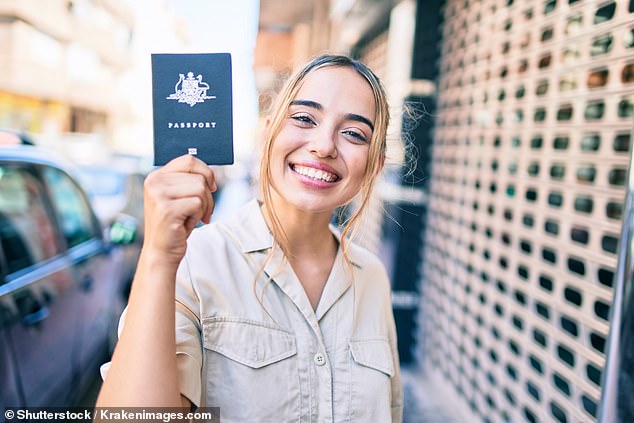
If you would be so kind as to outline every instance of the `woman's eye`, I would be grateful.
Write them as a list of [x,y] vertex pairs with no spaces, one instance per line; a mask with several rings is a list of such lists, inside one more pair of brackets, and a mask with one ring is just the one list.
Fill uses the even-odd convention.
[[341,133],[344,135],[353,138],[355,141],[365,143],[367,142],[367,137],[362,133],[357,131],[351,130],[345,130]]
[[295,114],[297,115],[292,115],[291,118],[292,119],[299,123],[303,125],[315,125],[315,123],[313,119],[309,116],[304,114]]

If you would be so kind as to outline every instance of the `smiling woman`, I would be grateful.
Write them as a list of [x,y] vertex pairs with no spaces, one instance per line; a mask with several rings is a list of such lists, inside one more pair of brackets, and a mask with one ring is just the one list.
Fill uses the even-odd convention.
[[[325,55],[315,58],[286,83],[268,121],[260,173],[262,199],[252,201],[225,223],[215,223],[193,230],[199,220],[209,224],[214,205],[211,194],[216,188],[213,171],[191,155],[178,158],[146,177],[146,230],[145,241],[118,344],[111,365],[104,365],[105,382],[97,406],[149,406],[220,407],[223,422],[270,421],[345,421],[402,421],[402,400],[395,331],[390,298],[390,284],[382,264],[373,254],[355,245],[348,236],[359,221],[385,157],[388,107],[381,83],[364,64],[344,56]],[[333,211],[359,196],[360,206],[341,231],[329,226]]]

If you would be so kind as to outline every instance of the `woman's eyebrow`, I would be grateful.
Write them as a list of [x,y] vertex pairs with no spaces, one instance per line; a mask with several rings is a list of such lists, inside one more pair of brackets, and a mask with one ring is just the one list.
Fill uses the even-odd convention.
[[371,121],[363,116],[357,114],[349,113],[344,116],[349,120],[357,121],[367,125],[372,129],[370,130],[374,131],[374,127]]
[[[373,132],[374,130],[374,126],[370,120],[364,116],[352,113],[345,114],[346,119],[360,122],[365,124],[370,127]],[[294,100],[289,104],[292,105],[305,106],[313,108],[317,110],[323,110],[323,106],[319,103],[314,101],[308,100],[303,100]]]
[[319,110],[323,110],[323,106],[319,103],[314,101],[308,100],[294,100],[289,104],[292,105],[306,106]]

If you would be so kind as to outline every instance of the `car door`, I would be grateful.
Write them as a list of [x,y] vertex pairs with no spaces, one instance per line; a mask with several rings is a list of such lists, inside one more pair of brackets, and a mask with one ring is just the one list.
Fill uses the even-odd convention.
[[0,387],[0,406],[37,406],[66,404],[69,396],[73,374],[73,356],[76,346],[78,322],[79,292],[69,268],[70,261],[64,253],[56,227],[52,219],[50,205],[46,199],[45,190],[34,167],[28,163],[0,161],[0,245],[4,274],[0,282],[1,350],[13,360],[13,367],[1,369],[9,374],[3,374],[0,379],[12,381],[10,385]]
[[85,193],[69,175],[56,168],[44,167],[43,178],[48,185],[53,206],[57,213],[64,241],[68,249],[67,253],[72,263],[73,272],[79,288],[79,325],[77,329],[79,373],[75,382],[77,386],[83,386],[98,376],[98,365],[105,360],[107,342],[119,311],[124,306],[115,304],[120,298],[120,269],[109,253],[102,237],[102,230]]

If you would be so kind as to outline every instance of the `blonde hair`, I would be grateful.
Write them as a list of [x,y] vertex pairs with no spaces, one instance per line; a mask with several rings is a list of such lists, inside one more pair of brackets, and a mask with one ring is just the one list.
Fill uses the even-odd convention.
[[305,79],[310,73],[325,67],[343,67],[353,69],[367,81],[373,93],[376,108],[374,128],[369,146],[369,154],[367,163],[359,193],[360,197],[359,205],[355,212],[343,222],[339,222],[340,226],[344,226],[340,241],[342,252],[346,261],[350,263],[348,252],[348,238],[353,237],[363,212],[368,204],[373,187],[385,160],[386,148],[386,137],[389,120],[389,112],[387,98],[382,84],[377,76],[364,64],[347,56],[326,54],[315,57],[287,81],[278,96],[273,106],[270,121],[264,136],[264,145],[260,168],[260,187],[264,204],[263,211],[268,219],[271,232],[276,243],[287,257],[293,255],[288,246],[288,241],[282,225],[272,206],[271,188],[272,190],[270,161],[273,144],[287,115],[287,111],[291,103],[295,98]]

